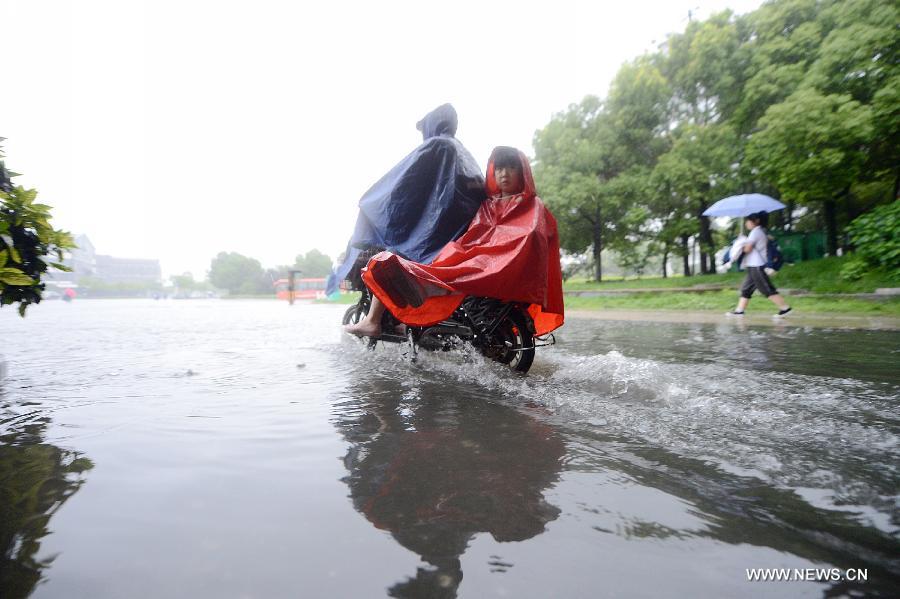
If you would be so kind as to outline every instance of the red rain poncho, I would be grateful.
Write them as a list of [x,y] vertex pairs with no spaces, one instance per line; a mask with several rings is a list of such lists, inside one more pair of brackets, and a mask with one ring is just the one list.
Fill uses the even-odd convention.
[[458,239],[447,244],[430,265],[415,263],[389,252],[381,252],[370,260],[362,275],[367,286],[397,319],[409,325],[428,326],[448,319],[466,296],[490,297],[506,301],[527,303],[538,335],[546,334],[564,324],[564,314],[558,233],[555,219],[537,196],[530,166],[524,154],[519,152],[525,190],[518,195],[502,198],[494,176],[494,156],[489,160],[486,183],[489,199],[483,202],[466,232]]

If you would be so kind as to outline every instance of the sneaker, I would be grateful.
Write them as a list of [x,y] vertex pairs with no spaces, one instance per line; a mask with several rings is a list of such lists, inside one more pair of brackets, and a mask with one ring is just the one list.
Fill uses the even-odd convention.
[[725,312],[726,316],[744,316],[745,312],[744,311],[740,311],[732,310],[733,311]]
[[786,308],[781,310],[780,309],[778,313],[774,315],[773,314],[773,318],[782,318],[786,316],[789,312],[791,312],[792,308],[790,306]]

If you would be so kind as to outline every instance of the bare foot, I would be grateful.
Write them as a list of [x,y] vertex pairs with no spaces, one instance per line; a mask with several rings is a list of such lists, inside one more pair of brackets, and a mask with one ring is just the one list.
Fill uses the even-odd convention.
[[360,337],[369,337],[378,338],[381,334],[381,326],[377,323],[371,323],[364,320],[356,324],[348,324],[343,327],[345,332]]

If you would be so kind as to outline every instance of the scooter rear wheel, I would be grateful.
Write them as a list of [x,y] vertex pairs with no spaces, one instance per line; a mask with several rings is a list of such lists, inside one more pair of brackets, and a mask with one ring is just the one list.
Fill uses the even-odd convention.
[[499,323],[493,332],[487,345],[482,347],[482,354],[498,362],[505,364],[515,371],[525,373],[530,369],[534,360],[535,346],[533,334],[533,324],[530,317],[522,310],[514,309]]

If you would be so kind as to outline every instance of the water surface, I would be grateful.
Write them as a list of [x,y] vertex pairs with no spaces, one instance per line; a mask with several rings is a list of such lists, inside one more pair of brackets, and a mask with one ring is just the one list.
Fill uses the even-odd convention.
[[[78,301],[68,304],[46,301],[21,321],[11,309],[0,310],[0,347],[10,372],[0,388],[0,542],[7,550],[0,572],[5,597],[365,597],[830,596],[895,595],[900,581],[900,413],[898,409],[900,333],[722,325],[639,323],[570,319],[554,347],[541,351],[528,378],[516,376],[495,365],[457,355],[429,354],[411,365],[394,346],[370,352],[339,334],[341,307],[254,301]],[[867,568],[869,582],[747,582],[746,568]]]

